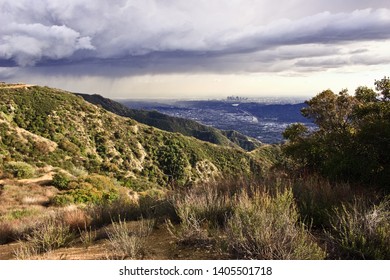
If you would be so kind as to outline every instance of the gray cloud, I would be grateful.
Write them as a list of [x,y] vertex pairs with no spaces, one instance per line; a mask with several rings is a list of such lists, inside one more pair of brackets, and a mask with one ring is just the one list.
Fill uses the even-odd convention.
[[1,76],[4,80],[5,79],[13,77],[16,73],[18,69],[13,67],[0,67],[0,78]]
[[[337,67],[346,62],[353,64],[374,63],[367,50],[351,46],[349,58],[345,57],[339,46],[348,46],[353,43],[390,39],[390,9],[365,9],[368,1],[322,1],[316,3],[300,0],[289,1],[219,0],[212,1],[146,0],[142,1],[128,0],[111,1],[105,0],[36,0],[6,0],[0,2],[0,67],[33,67],[38,72],[84,73],[100,75],[132,75],[149,73],[185,72],[282,71],[283,67],[317,67]],[[387,1],[369,1],[370,8],[387,7]],[[357,58],[351,58],[353,50]],[[359,58],[360,52],[366,53]]]
[[371,54],[365,50],[359,50],[355,51],[352,51],[348,53],[333,54],[328,56],[307,58],[299,59],[294,62],[294,66],[299,67],[303,71],[307,71],[303,68],[320,70],[321,69],[338,68],[347,66],[360,65],[370,66],[371,65],[385,65],[390,64],[390,55],[386,54]]
[[65,26],[44,26],[40,24],[35,24],[33,25],[20,25],[10,26],[10,27],[7,33],[2,35],[4,43],[0,45],[0,52],[2,59],[10,59],[16,62],[20,66],[30,66],[45,59],[56,60],[71,57],[77,50],[86,49],[94,49],[90,42],[90,37],[81,37],[79,33]]

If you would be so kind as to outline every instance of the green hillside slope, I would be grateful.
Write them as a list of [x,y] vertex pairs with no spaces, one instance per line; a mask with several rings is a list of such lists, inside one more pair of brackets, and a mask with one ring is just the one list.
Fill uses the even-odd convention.
[[0,88],[0,161],[3,165],[8,162],[20,161],[29,163],[37,168],[49,165],[62,168],[72,173],[82,170],[114,177],[120,181],[140,179],[163,186],[173,182],[182,185],[198,181],[206,181],[214,178],[245,174],[261,174],[262,164],[253,157],[241,149],[207,143],[178,133],[169,133],[137,122],[131,119],[119,116],[87,102],[78,96],[67,92],[46,87],[31,86],[33,87],[7,88]]

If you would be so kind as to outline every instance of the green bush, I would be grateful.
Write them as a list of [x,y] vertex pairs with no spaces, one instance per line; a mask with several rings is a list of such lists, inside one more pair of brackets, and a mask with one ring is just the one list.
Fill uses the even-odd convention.
[[71,142],[67,139],[66,140],[65,138],[60,141],[59,146],[60,148],[72,154],[77,155],[80,153],[80,148],[75,144]]
[[335,248],[334,249],[342,258],[355,259],[390,259],[390,197],[386,197],[378,204],[370,204],[358,198],[354,203],[344,204],[341,207],[335,208],[332,217],[332,230],[327,233]]
[[[107,202],[111,202],[119,198],[119,186],[110,178],[101,175],[94,174],[84,177],[80,178],[76,180],[70,181],[66,184],[65,192],[58,195],[53,199],[54,204],[59,205],[63,205],[75,203],[78,204],[90,204],[88,203],[97,204]],[[63,183],[67,181],[62,178],[60,178],[59,182]]]
[[324,259],[326,254],[312,239],[306,226],[299,223],[299,215],[293,199],[293,195],[291,190],[286,190],[283,192],[279,192],[273,197],[266,193],[255,193],[250,196],[245,193],[241,194],[235,207],[233,216],[228,220],[226,243],[223,248],[227,249],[234,257],[246,259]]
[[185,178],[185,169],[189,164],[185,154],[183,151],[183,147],[180,142],[174,141],[170,141],[164,146],[159,149],[157,153],[157,161],[160,168],[164,173],[164,174],[168,176],[168,180],[171,184],[181,180]]
[[60,190],[64,190],[68,189],[68,185],[71,180],[70,176],[63,172],[57,172],[53,177],[52,183],[53,185],[54,186]]
[[9,162],[4,165],[4,173],[6,173],[10,175],[15,178],[21,179],[25,179],[34,177],[36,173],[35,172],[35,168],[29,164],[24,162]]
[[140,192],[145,191],[152,189],[158,189],[159,187],[157,184],[144,179],[136,178],[127,178],[123,180],[122,179],[123,186],[134,191]]
[[172,236],[177,239],[178,243],[186,245],[207,243],[211,240],[208,234],[209,228],[214,228],[218,227],[218,220],[221,213],[224,219],[226,211],[223,197],[218,197],[213,190],[204,188],[205,192],[199,191],[191,190],[186,193],[180,193],[172,197],[171,200],[179,220],[180,224],[176,226],[171,222],[168,223],[168,228]]
[[55,205],[59,206],[70,205],[68,204],[73,204],[75,199],[74,198],[72,195],[73,194],[66,193],[65,194],[61,194],[57,195],[53,198],[51,202]]

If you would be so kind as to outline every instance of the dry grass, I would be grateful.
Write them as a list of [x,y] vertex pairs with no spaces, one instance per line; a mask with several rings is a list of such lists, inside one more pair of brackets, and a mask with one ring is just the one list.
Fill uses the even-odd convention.
[[[7,181],[7,185],[1,188],[0,199],[0,244],[20,240],[21,244],[15,254],[18,259],[37,259],[81,248],[90,250],[98,247],[105,252],[108,259],[141,259],[149,255],[153,247],[144,243],[151,238],[152,222],[140,218],[154,218],[160,222],[168,221],[169,239],[175,238],[178,250],[214,252],[227,258],[256,259],[322,259],[326,257],[349,259],[389,259],[390,237],[390,199],[372,200],[377,203],[368,203],[366,198],[347,184],[334,184],[315,176],[304,178],[291,178],[276,175],[254,180],[229,180],[197,186],[187,189],[171,190],[168,197],[156,196],[140,193],[136,201],[132,200],[127,193],[122,193],[117,201],[83,208],[74,205],[63,208],[54,208],[47,203],[57,190],[51,187],[17,181]],[[320,248],[316,241],[320,241],[327,252]],[[77,247],[57,249],[74,245]],[[312,223],[316,226],[314,228],[307,226]],[[354,201],[353,197],[361,197]]]
[[254,193],[250,196],[245,193],[241,194],[235,206],[234,213],[228,222],[226,230],[227,232],[226,247],[235,257],[247,259],[324,259],[326,254],[312,239],[307,227],[303,224],[299,224],[299,214],[296,207],[291,190],[285,190],[281,192],[277,192],[274,197],[266,193]]
[[39,204],[41,205],[46,203],[49,201],[45,198],[47,197],[38,197],[30,196],[26,196],[21,199],[22,204],[27,205],[35,205]]
[[20,239],[24,239],[24,236],[32,232],[35,227],[39,224],[42,219],[48,215],[41,211],[36,212],[32,212],[29,208],[27,212],[19,212],[22,213],[28,213],[28,215],[20,217],[12,216],[14,212],[7,212],[7,214],[1,217],[5,220],[0,221],[0,244],[4,244],[12,242]]
[[342,258],[355,259],[390,259],[390,197],[386,197],[377,204],[368,203],[361,199],[356,199],[353,203],[343,204],[339,207],[334,209],[332,217],[332,229],[326,233],[332,242],[334,249]]
[[142,220],[138,223],[136,228],[131,228],[126,222],[126,220],[119,219],[117,222],[112,222],[112,227],[107,233],[111,250],[114,254],[108,252],[108,256],[112,256],[109,258],[120,259],[137,259],[142,258],[145,253],[144,251],[145,245],[145,239],[151,232],[155,221],[147,220]]
[[15,252],[15,256],[22,259],[29,258],[38,254],[49,252],[58,248],[64,247],[70,244],[71,241],[74,240],[75,236],[74,232],[71,231],[68,225],[66,225],[55,217],[49,217],[35,228],[33,229],[31,233],[25,235],[26,242],[20,249]]
[[91,226],[87,227],[86,224],[83,230],[79,229],[80,236],[80,240],[85,247],[86,248],[87,248],[94,244],[94,243],[97,238],[97,234],[96,230],[92,229],[92,227]]
[[87,214],[85,210],[79,209],[75,206],[71,207],[67,206],[64,210],[60,212],[59,217],[63,224],[67,225],[72,231],[77,231],[84,228],[89,226],[91,222],[91,219]]
[[173,204],[180,219],[180,225],[175,225],[169,221],[168,228],[179,244],[190,245],[202,245],[219,244],[222,251],[230,253],[232,258],[253,259],[325,259],[326,253],[317,244],[311,235],[308,227],[302,223],[296,203],[295,203],[290,181],[268,179],[262,182],[240,181],[234,186],[231,181],[227,188],[217,184],[213,187],[207,186],[203,188],[193,189],[174,197]]
[[1,222],[0,223],[0,244],[5,244],[10,242],[11,241],[15,240],[16,236],[17,236],[16,229],[14,223],[13,223],[9,221],[3,221]]
[[34,184],[25,184],[18,182],[13,182],[12,184],[8,184],[3,187],[0,198],[0,212],[8,211],[16,208],[34,206],[46,206],[49,204],[50,200],[58,191],[53,187],[47,186],[41,186]]
[[127,220],[134,220],[141,216],[140,210],[138,205],[134,203],[124,199],[120,199],[111,203],[107,203],[96,205],[91,206],[85,210],[88,217],[90,217],[91,221],[90,223],[92,227],[96,228],[104,226],[112,223],[112,221],[117,221],[121,218]]
[[32,232],[35,227],[51,213],[53,213],[53,209],[45,207],[50,200],[50,197],[54,195],[55,191],[53,187],[42,186],[34,184],[24,183],[17,181],[9,181],[1,188],[0,199],[0,243],[8,243],[19,239],[23,239],[26,235]]
[[180,222],[178,226],[174,225],[170,220],[167,225],[169,232],[177,239],[179,243],[188,245],[193,244],[210,243],[209,233],[225,225],[227,219],[231,214],[233,205],[230,197],[215,186],[210,186],[192,189],[184,193],[180,193],[171,197],[172,204],[173,204]]
[[348,184],[346,183],[333,183],[319,176],[311,175],[304,178],[293,178],[290,184],[294,194],[301,217],[305,222],[310,223],[316,228],[319,229],[330,226],[329,214],[334,207],[340,206],[343,202],[347,202],[352,200],[357,191]]

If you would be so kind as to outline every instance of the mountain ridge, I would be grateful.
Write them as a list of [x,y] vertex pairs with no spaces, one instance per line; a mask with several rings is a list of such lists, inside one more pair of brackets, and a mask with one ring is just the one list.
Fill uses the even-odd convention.
[[245,135],[236,131],[231,130],[227,131],[221,130],[201,124],[195,121],[178,117],[169,116],[155,111],[132,109],[120,103],[96,94],[91,95],[78,93],[78,95],[82,97],[89,102],[96,105],[100,105],[105,109],[121,116],[128,117],[145,124],[170,132],[178,132],[184,135],[194,137],[200,140],[215,144],[236,147],[240,147],[247,151],[251,151],[257,148],[261,145],[261,142],[254,138]]

